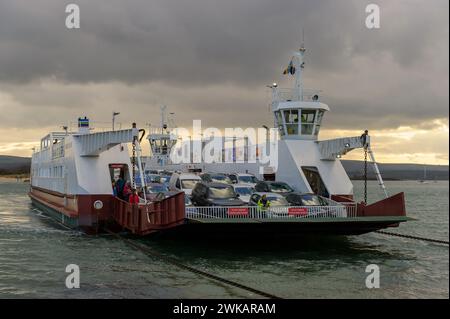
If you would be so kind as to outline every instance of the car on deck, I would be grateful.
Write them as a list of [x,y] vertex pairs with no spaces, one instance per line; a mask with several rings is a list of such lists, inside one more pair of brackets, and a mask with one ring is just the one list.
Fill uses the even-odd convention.
[[253,186],[251,185],[253,184],[244,184],[240,183],[238,184],[232,184],[232,186],[237,194],[238,194],[240,199],[246,203],[248,204],[251,196],[254,192],[255,191]]
[[339,203],[331,201],[328,199],[316,194],[308,193],[302,193],[294,192],[289,194],[285,197],[291,206],[300,207],[306,210],[304,216],[315,217],[345,217],[347,213],[345,206]]
[[201,179],[205,182],[210,183],[216,182],[217,183],[221,183],[232,184],[232,180],[225,174],[219,173],[203,173],[199,175]]
[[259,181],[255,186],[255,190],[258,192],[276,193],[285,196],[289,194],[294,192],[294,190],[291,186],[284,182],[278,181]]
[[243,183],[252,185],[254,187],[259,181],[254,175],[246,173],[231,173],[233,174],[228,174],[228,176],[232,181],[235,184]]
[[285,206],[285,207],[289,206],[289,202],[287,201],[285,197],[277,193],[263,192],[255,192],[251,196],[250,195],[249,206],[257,206],[259,201],[263,195],[266,195],[266,197],[270,202],[270,206],[272,207],[276,207]]
[[202,181],[197,183],[192,191],[191,197],[192,203],[196,206],[242,206],[246,204],[240,199],[238,194],[234,190],[234,189],[231,185],[224,183],[207,183]]
[[290,205],[295,206],[327,206],[329,205],[327,201],[322,197],[316,194],[304,193],[293,192],[285,196],[286,200],[288,201]]
[[[252,215],[255,217],[281,217],[288,216],[288,211],[289,203],[283,195],[277,193],[265,192],[256,192],[251,195],[250,200],[248,204],[251,208]],[[266,195],[267,200],[270,202],[270,206],[265,209],[258,209],[258,201],[263,197],[261,196]]]
[[192,190],[198,182],[201,182],[202,180],[198,175],[190,173],[173,173],[170,179],[169,184],[169,188],[172,192],[173,191],[177,190],[182,191],[189,195],[192,193]]

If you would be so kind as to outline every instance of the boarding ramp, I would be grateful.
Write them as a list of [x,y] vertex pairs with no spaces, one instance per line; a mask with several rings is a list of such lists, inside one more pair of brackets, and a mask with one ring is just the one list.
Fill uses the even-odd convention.
[[400,193],[371,204],[357,203],[350,201],[346,198],[342,197],[337,201],[326,198],[322,198],[327,201],[327,205],[319,206],[275,206],[267,208],[263,208],[256,206],[242,206],[232,207],[214,206],[206,207],[190,206],[186,207],[186,219],[209,223],[212,222],[257,222],[261,223],[270,222],[306,222],[310,221],[319,222],[338,222],[360,220],[358,221],[370,220],[374,218],[380,220],[392,218],[396,220],[400,217],[401,222],[406,215],[404,193]]
[[[322,160],[334,160],[354,149],[359,148],[363,148],[365,145],[363,139],[360,137],[344,137],[346,138],[341,138],[329,140],[319,141],[316,142],[318,145]],[[370,143],[370,138],[368,135],[366,138],[366,144]]]
[[121,130],[113,131],[101,132],[86,134],[78,134],[74,135],[75,140],[78,140],[81,145],[81,151],[80,156],[97,156],[101,153],[119,144],[124,143],[129,143],[133,142],[133,138],[138,136],[138,129],[134,128],[132,129]]

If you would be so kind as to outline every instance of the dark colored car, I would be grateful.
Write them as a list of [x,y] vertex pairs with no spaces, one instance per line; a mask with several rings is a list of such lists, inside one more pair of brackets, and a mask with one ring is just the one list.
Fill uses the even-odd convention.
[[194,205],[199,206],[242,206],[246,204],[238,198],[239,196],[231,185],[224,183],[212,183],[198,182],[192,190],[191,199]]
[[256,206],[258,205],[258,201],[261,199],[262,195],[266,195],[267,200],[269,200],[271,207],[285,206],[289,206],[289,202],[287,201],[285,197],[280,194],[272,193],[255,193],[251,195],[249,203],[249,206]]
[[328,206],[328,202],[321,197],[317,195],[313,194],[306,194],[298,193],[294,192],[287,195],[285,197],[289,204],[293,206]]
[[231,179],[225,174],[217,173],[204,173],[199,175],[204,182],[211,183],[222,183],[231,184],[233,183]]
[[293,190],[287,183],[274,181],[259,181],[255,186],[255,190],[258,192],[262,192],[277,193],[284,196],[288,195],[290,193],[294,192],[294,188]]
[[253,175],[245,173],[234,173],[232,174],[227,174],[227,175],[235,185],[239,183],[244,184],[249,184],[254,185],[260,181]]

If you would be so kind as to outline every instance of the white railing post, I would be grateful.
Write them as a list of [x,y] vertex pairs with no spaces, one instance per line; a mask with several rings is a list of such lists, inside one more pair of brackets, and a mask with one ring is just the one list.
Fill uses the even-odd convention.
[[[325,206],[284,206],[272,207],[265,210],[262,210],[255,206],[225,207],[220,206],[204,207],[186,207],[186,217],[189,218],[216,219],[268,219],[304,218],[321,218],[325,217],[330,218],[350,218],[356,216],[356,203],[346,203],[345,205],[341,204]],[[300,208],[307,211],[307,216],[291,214],[289,213],[290,209],[295,210]],[[229,209],[247,209],[247,214],[238,214],[228,215]]]

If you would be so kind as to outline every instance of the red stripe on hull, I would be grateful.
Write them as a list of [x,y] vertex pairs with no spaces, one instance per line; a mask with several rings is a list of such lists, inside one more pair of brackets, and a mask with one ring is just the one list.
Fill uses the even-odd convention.
[[[29,196],[43,204],[71,218],[78,218],[80,226],[85,226],[89,227],[110,219],[113,215],[113,195],[80,195],[64,194],[35,187],[31,187]],[[97,201],[102,201],[102,208],[98,209],[94,208],[94,203]]]

